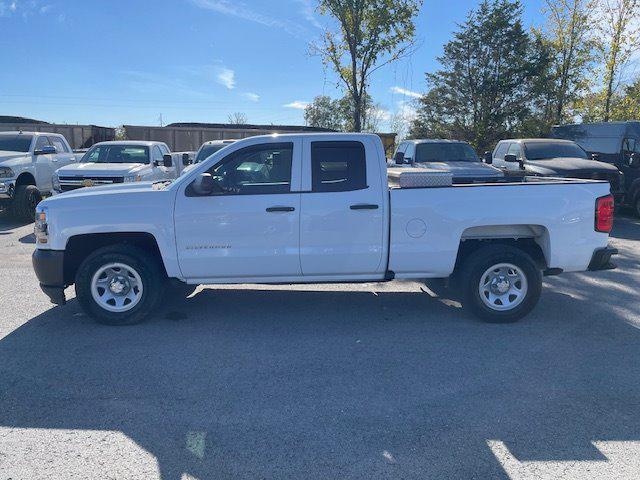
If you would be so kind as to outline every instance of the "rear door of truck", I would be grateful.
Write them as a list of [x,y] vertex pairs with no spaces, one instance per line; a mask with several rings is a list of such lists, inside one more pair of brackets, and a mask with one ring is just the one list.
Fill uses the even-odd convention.
[[326,140],[319,137],[312,137],[304,139],[303,152],[300,240],[301,250],[300,256],[302,272],[305,276],[370,276],[386,272],[386,246],[388,231],[388,191],[386,185],[386,174],[380,158],[380,149],[373,136],[356,135],[352,136],[328,136]]

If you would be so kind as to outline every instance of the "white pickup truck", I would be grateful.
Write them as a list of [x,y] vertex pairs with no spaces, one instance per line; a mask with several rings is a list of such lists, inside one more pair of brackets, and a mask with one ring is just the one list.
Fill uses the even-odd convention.
[[110,141],[95,144],[85,153],[79,163],[58,169],[53,178],[53,193],[56,194],[86,187],[122,183],[165,180],[176,178],[178,163],[174,163],[171,156],[164,158],[171,153],[168,146],[161,142],[133,141]]
[[52,188],[52,176],[55,170],[76,161],[76,157],[64,136],[52,133],[30,132],[0,132],[0,207],[7,207],[12,215],[20,221],[33,221],[36,206],[41,200],[44,195],[49,195]]
[[[173,182],[141,183],[83,189],[49,198],[38,205],[35,229],[37,247],[32,260],[43,291],[57,304],[65,303],[64,288],[75,283],[77,299],[90,316],[103,323],[120,325],[140,322],[173,293],[191,293],[198,284],[355,282],[380,282],[394,279],[451,279],[465,308],[486,320],[500,322],[514,321],[529,313],[540,297],[543,274],[615,268],[609,259],[617,252],[607,245],[613,218],[613,202],[607,181],[523,178],[519,183],[473,184],[431,188],[402,188],[389,185],[384,149],[378,136],[367,134],[300,134],[252,137],[227,146]],[[398,169],[415,175],[420,169]]]

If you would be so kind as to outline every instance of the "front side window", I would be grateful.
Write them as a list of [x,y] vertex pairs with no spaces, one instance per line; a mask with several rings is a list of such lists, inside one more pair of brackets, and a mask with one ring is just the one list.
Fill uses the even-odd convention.
[[504,158],[507,152],[510,143],[504,142],[498,145],[495,151],[494,155],[494,159],[497,160],[504,160]]
[[208,171],[212,176],[216,186],[214,194],[231,195],[271,194],[289,193],[291,189],[291,179],[293,148],[293,143],[273,143],[247,147],[231,154]]
[[0,135],[0,151],[15,152],[25,153],[29,152],[33,137],[29,135],[17,134],[9,134],[7,135]]
[[623,158],[626,163],[630,163],[632,153],[636,153],[640,154],[640,142],[635,139],[631,138],[626,138],[623,143]]
[[222,144],[212,144],[208,145],[203,145],[197,154],[196,158],[195,163],[199,163],[203,161],[218,151],[227,146],[228,145]]
[[507,151],[507,154],[511,155],[515,155],[517,159],[521,159],[522,156],[521,151],[520,145],[517,143],[511,143]]
[[51,146],[51,144],[49,140],[46,136],[38,136],[35,148],[36,151],[41,150],[45,147],[50,146]]
[[149,164],[149,149],[147,146],[125,145],[100,145],[92,148],[86,153],[82,160],[83,162],[100,163],[132,163]]
[[366,177],[366,165],[364,145],[360,142],[348,141],[331,141],[327,142],[313,142],[311,146],[312,180],[312,192],[338,192],[359,190],[367,188]]
[[153,162],[157,163],[157,164],[161,165],[163,161],[163,154],[161,150],[158,146],[154,146],[152,150],[153,154]]
[[65,144],[61,138],[57,137],[50,137],[50,141],[56,149],[57,153],[68,153],[68,150]]

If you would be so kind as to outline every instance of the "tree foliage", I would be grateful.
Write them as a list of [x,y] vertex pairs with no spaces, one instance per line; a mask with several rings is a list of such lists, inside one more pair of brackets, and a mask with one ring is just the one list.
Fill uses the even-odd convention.
[[[340,99],[335,100],[328,96],[322,95],[314,98],[313,102],[306,107],[304,113],[306,124],[310,126],[335,130],[340,131],[355,131],[354,122],[352,113],[354,109],[353,101],[351,96],[347,95]],[[374,132],[378,131],[384,116],[384,111],[379,105],[374,103],[370,95],[365,93],[362,103],[361,126],[362,131]]]
[[414,18],[422,5],[422,0],[319,0],[319,8],[321,13],[330,15],[336,20],[338,27],[337,31],[326,30],[322,47],[318,49],[325,63],[334,69],[351,99],[352,130],[357,131],[363,130],[363,117],[367,110],[367,106],[364,101],[370,77],[378,68],[403,56],[412,48],[415,32]]
[[505,136],[519,133],[534,111],[540,106],[533,97],[534,92],[543,89],[541,83],[546,80],[546,75],[539,75],[549,69],[548,50],[525,31],[521,22],[522,7],[519,1],[501,0],[483,0],[477,10],[471,12],[450,41],[444,46],[444,54],[438,59],[442,67],[439,71],[427,75],[429,90],[421,100],[417,118],[410,134],[415,137],[441,137],[467,140],[480,150],[488,149]]

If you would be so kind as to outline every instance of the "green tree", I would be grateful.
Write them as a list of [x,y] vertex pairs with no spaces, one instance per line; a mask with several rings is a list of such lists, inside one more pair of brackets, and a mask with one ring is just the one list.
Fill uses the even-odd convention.
[[330,96],[322,95],[314,98],[313,102],[306,107],[304,113],[305,122],[309,126],[342,131],[344,128],[344,113],[342,112],[339,100],[333,100]]
[[580,98],[588,92],[594,59],[594,51],[595,43],[590,33],[590,29],[593,22],[593,13],[596,6],[596,0],[545,0],[544,12],[547,18],[546,24],[544,28],[535,32],[537,36],[547,49],[550,61],[545,90],[548,100],[553,123],[559,124],[568,120],[570,116],[567,112],[568,107],[573,105]]
[[631,84],[624,87],[624,93],[617,98],[613,105],[611,113],[612,119],[614,121],[640,120],[640,77]]
[[319,9],[322,14],[329,15],[335,19],[338,25],[338,31],[325,30],[323,47],[316,49],[322,56],[325,63],[334,69],[351,99],[352,111],[352,129],[360,132],[363,128],[363,114],[368,109],[364,101],[370,76],[382,66],[396,60],[409,52],[413,44],[415,33],[414,18],[422,5],[422,0],[319,0]]
[[604,59],[604,109],[602,118],[605,122],[611,120],[611,112],[616,91],[620,83],[623,71],[634,52],[638,50],[640,38],[637,24],[640,19],[640,0],[599,0],[598,42],[599,48]]
[[519,1],[501,0],[483,0],[477,10],[471,12],[444,48],[444,54],[438,59],[442,67],[438,72],[427,74],[428,92],[422,99],[411,132],[412,137],[434,136],[467,140],[480,150],[488,150],[500,139],[520,133],[535,106],[535,92],[540,89],[539,74],[547,69],[548,60],[544,49],[526,33],[521,22],[522,7]]

